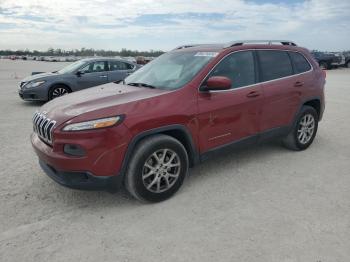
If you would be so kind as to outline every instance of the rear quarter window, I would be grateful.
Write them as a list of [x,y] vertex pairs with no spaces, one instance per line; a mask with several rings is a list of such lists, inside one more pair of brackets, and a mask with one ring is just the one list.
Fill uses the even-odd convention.
[[311,70],[311,66],[304,56],[302,54],[295,52],[289,52],[290,56],[292,60],[293,61],[295,74],[303,73],[308,71]]
[[293,70],[291,61],[287,52],[286,51],[264,50],[257,51],[259,59],[261,72],[261,81],[267,81],[285,77],[293,75]]

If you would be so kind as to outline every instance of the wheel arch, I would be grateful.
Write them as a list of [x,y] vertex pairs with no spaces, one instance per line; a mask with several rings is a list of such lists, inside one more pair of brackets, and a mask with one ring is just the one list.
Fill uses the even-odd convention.
[[316,98],[309,100],[303,103],[303,106],[309,106],[313,107],[316,111],[319,117],[320,117],[321,111],[321,103],[319,98]]
[[49,93],[54,87],[59,86],[64,86],[69,89],[69,92],[72,92],[72,89],[70,85],[66,83],[62,82],[55,82],[54,84],[53,82],[49,88]]
[[144,131],[138,134],[133,138],[129,144],[125,154],[120,172],[120,175],[124,176],[129,162],[132,154],[135,148],[140,141],[148,137],[161,134],[170,136],[176,139],[181,143],[182,143],[186,150],[188,154],[190,167],[192,167],[199,162],[199,155],[198,151],[195,146],[192,136],[188,129],[182,125],[176,124]]
[[314,107],[319,117],[319,121],[321,121],[323,113],[322,106],[322,101],[320,97],[316,96],[317,97],[310,97],[304,100],[302,100],[298,107],[296,111],[293,119],[289,127],[289,128],[293,128],[296,123],[298,116],[303,106],[309,106]]

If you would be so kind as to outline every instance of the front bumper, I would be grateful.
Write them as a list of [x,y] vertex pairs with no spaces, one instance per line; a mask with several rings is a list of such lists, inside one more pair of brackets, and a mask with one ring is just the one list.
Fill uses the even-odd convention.
[[[79,189],[94,190],[106,190],[110,191],[113,188],[117,188],[122,184],[123,176],[121,172],[121,167],[124,157],[125,151],[128,143],[122,142],[122,138],[128,138],[128,129],[123,125],[117,126],[118,132],[113,130],[113,128],[93,132],[57,133],[53,147],[40,139],[36,133],[32,133],[31,137],[31,141],[33,148],[37,155],[42,168],[48,176],[58,183],[67,187]],[[86,154],[83,156],[72,156],[64,152],[64,144],[74,144],[83,148]]]
[[26,101],[46,101],[48,100],[48,96],[46,91],[42,88],[41,90],[35,89],[23,89],[19,88],[18,90],[18,94],[20,98]]
[[105,177],[99,176],[95,176],[87,171],[81,172],[74,172],[60,171],[47,164],[40,160],[39,159],[39,163],[44,172],[52,179],[56,182],[63,186],[74,189],[85,190],[102,190],[112,192],[117,190],[121,186],[122,182],[121,176],[109,176]]

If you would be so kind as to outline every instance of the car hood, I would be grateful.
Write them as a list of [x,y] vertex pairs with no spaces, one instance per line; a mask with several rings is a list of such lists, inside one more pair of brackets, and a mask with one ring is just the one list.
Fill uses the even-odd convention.
[[50,77],[60,75],[57,73],[47,72],[49,73],[41,73],[29,76],[23,79],[22,82],[27,82],[35,80],[39,80],[44,79]]
[[90,113],[89,116],[92,119],[107,117],[111,115],[121,114],[125,114],[134,108],[136,108],[131,105],[142,100],[151,98],[170,92],[165,90],[145,88],[143,87],[136,87],[125,85],[120,85],[113,83],[102,85],[73,93],[57,98],[43,105],[40,111],[45,113],[47,117],[53,120],[60,124],[78,116],[83,119],[85,114]]

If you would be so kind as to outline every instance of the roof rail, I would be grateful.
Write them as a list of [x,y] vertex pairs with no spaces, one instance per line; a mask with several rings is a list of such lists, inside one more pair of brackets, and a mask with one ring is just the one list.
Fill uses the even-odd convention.
[[188,44],[186,45],[182,45],[175,48],[172,50],[176,50],[188,48],[198,46],[201,44]]
[[283,45],[297,46],[293,41],[285,40],[241,40],[237,41],[233,41],[228,43],[223,47],[226,48],[235,46],[239,46],[245,44],[262,44],[262,43],[266,44],[271,45],[274,43],[279,43]]

